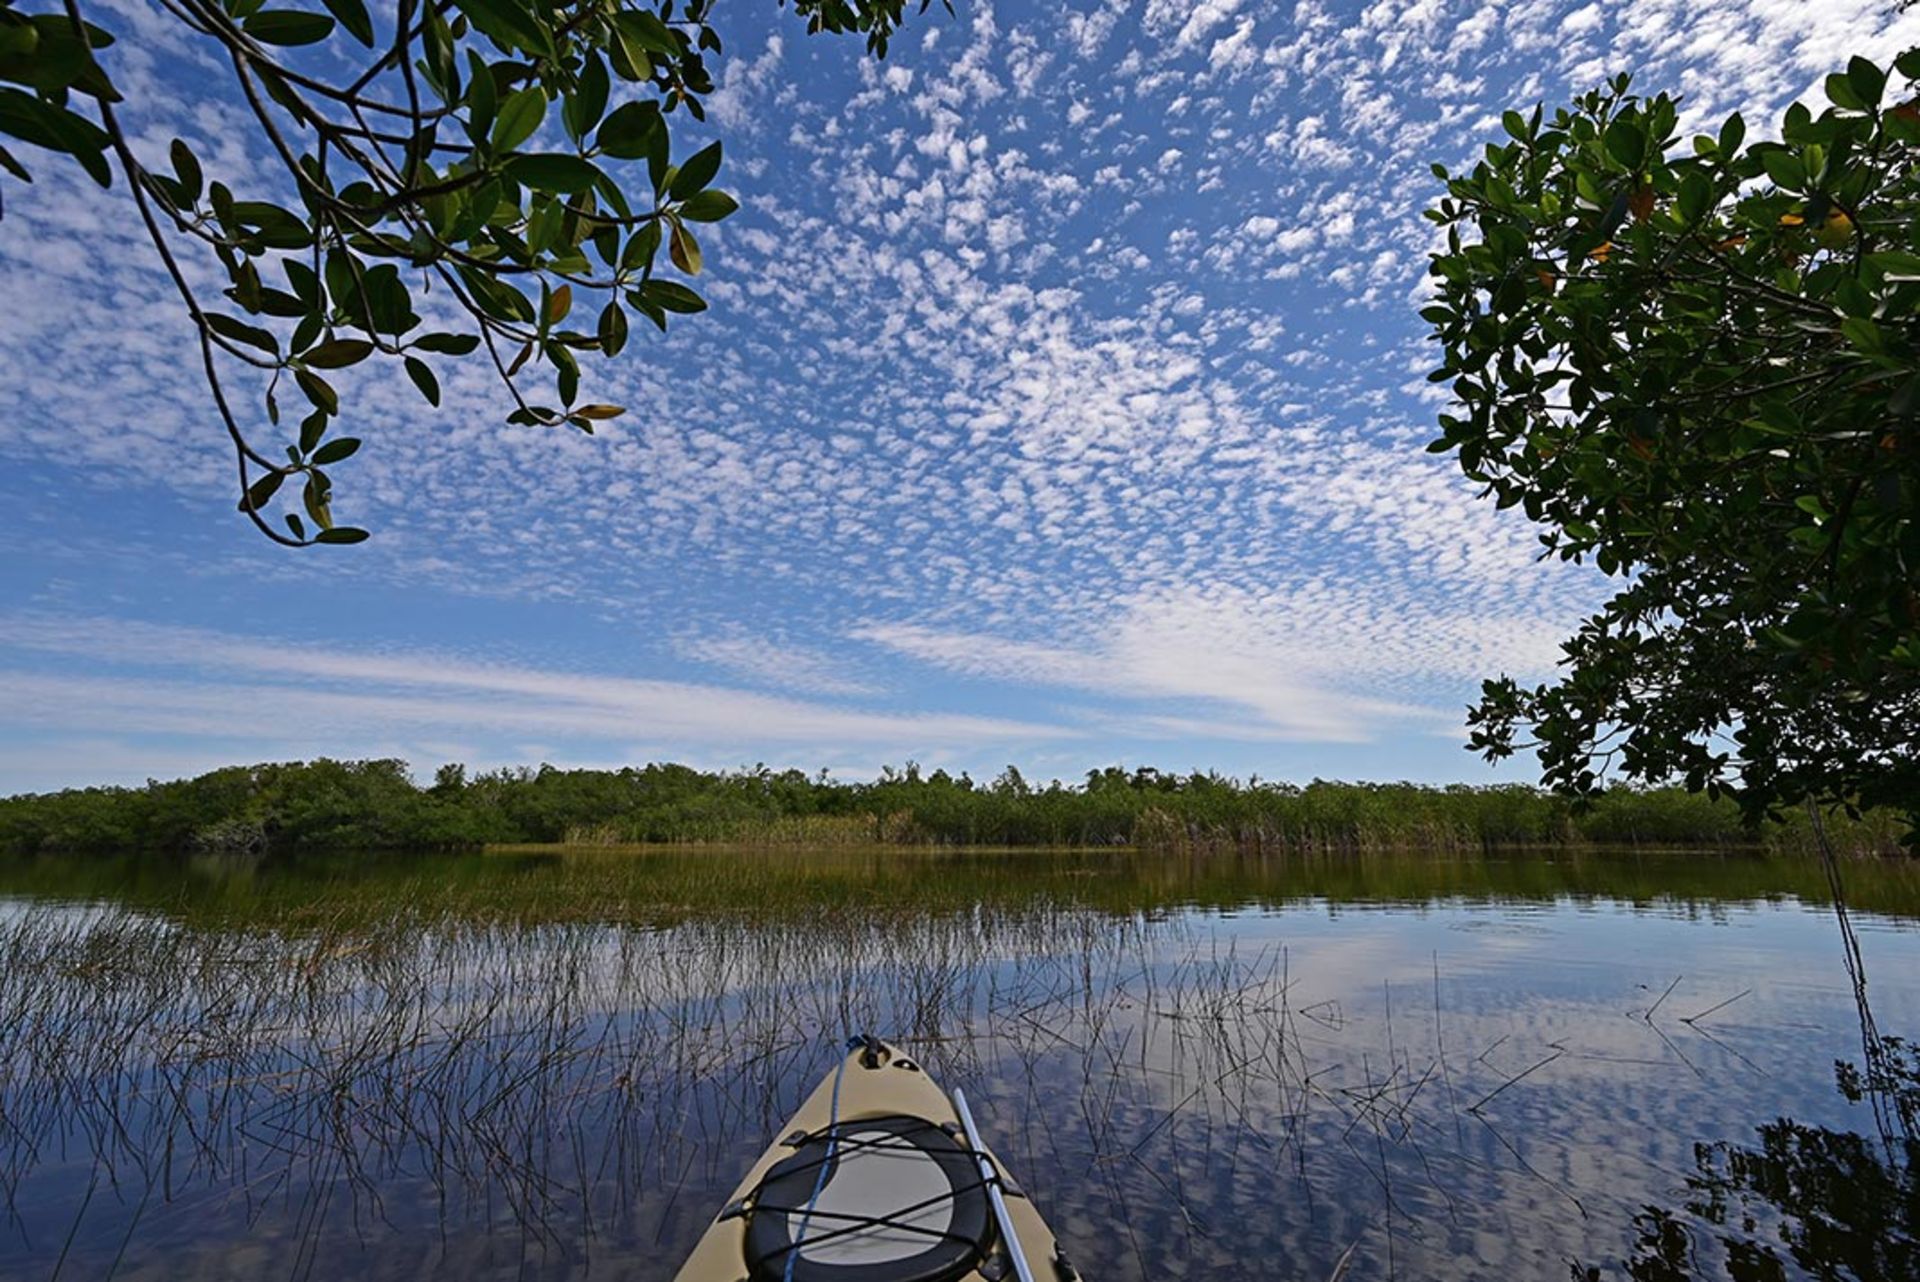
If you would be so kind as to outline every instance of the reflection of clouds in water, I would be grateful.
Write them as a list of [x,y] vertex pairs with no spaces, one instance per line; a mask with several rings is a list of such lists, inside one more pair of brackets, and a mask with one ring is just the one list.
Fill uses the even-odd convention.
[[[1119,914],[1046,906],[936,914],[847,906],[770,924],[702,917],[660,928],[406,918],[343,930],[198,929],[91,908],[0,913],[0,1027],[0,1104],[15,1130],[0,1146],[17,1204],[38,1209],[0,1230],[0,1259],[39,1269],[83,1204],[96,1152],[114,1157],[123,1195],[80,1213],[71,1267],[101,1272],[126,1240],[126,1274],[277,1272],[312,1259],[315,1276],[570,1276],[629,1265],[635,1277],[665,1277],[747,1162],[832,1060],[831,1038],[867,1026],[907,1041],[947,1085],[966,1085],[986,1128],[1090,1277],[1271,1276],[1323,1277],[1355,1241],[1354,1275],[1566,1277],[1566,1260],[1618,1258],[1639,1204],[1670,1191],[1698,1141],[1738,1141],[1781,1112],[1842,1128],[1858,1122],[1831,1089],[1831,1061],[1857,1045],[1828,920],[1819,910],[1736,904],[1716,916],[1574,904],[1433,904],[1363,911],[1307,899],[1277,912]],[[1920,937],[1882,933],[1869,946],[1884,1026],[1920,1027]],[[170,1143],[174,1157],[164,1195],[134,1214]],[[1745,988],[1751,993],[1696,1029],[1680,1021]],[[20,1134],[69,1139],[27,1153]],[[1640,1015],[1680,975],[1652,1021]]]

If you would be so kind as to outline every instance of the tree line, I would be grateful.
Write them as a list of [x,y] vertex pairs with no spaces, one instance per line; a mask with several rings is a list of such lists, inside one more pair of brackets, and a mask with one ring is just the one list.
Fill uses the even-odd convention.
[[[17,796],[0,800],[0,850],[26,855],[118,851],[160,852],[474,848],[488,844],[759,843],[830,845],[1136,846],[1155,849],[1344,850],[1403,848],[1446,850],[1606,844],[1796,849],[1807,837],[1805,816],[1754,826],[1731,803],[1676,788],[1615,788],[1582,805],[1532,787],[1239,780],[1216,773],[1109,768],[1091,771],[1081,783],[1033,783],[1011,765],[991,781],[910,764],[865,782],[767,767],[711,772],[671,763],[603,770],[526,767],[479,772],[447,764],[423,787],[400,760],[323,760],[227,767],[190,779]],[[1891,853],[1904,827],[1891,813],[1871,812],[1857,821],[1835,816],[1834,830],[1853,851]]]

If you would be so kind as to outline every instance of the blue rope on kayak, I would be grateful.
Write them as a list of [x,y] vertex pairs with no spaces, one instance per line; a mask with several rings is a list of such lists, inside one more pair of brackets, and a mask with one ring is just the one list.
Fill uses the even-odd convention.
[[[837,1125],[841,1083],[848,1056],[843,1054],[836,1067],[831,1097],[829,1121],[827,1130],[828,1142],[826,1154],[820,1165],[811,1195],[803,1212],[798,1232],[794,1234],[792,1248],[788,1251],[782,1282],[792,1282],[794,1273],[808,1226],[831,1170],[838,1139]],[[866,1043],[866,1037],[854,1037],[849,1040],[846,1047],[848,1052]]]

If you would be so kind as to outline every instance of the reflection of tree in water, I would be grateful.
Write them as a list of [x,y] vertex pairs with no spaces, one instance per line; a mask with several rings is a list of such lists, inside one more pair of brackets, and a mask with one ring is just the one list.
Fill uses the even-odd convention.
[[[1781,1120],[1758,1127],[1759,1145],[1698,1144],[1695,1173],[1687,1177],[1688,1196],[1680,1212],[1649,1205],[1633,1220],[1638,1234],[1625,1273],[1638,1282],[1673,1282],[1710,1276],[1752,1282],[1799,1277],[1867,1282],[1920,1278],[1920,1141],[1907,1137],[1873,1137]],[[1920,1049],[1897,1038],[1886,1038],[1879,1068],[1895,1076],[1887,1085],[1907,1116],[1920,1102]],[[1837,1064],[1840,1091],[1856,1104],[1868,1096],[1868,1082],[1855,1065]],[[1575,1266],[1575,1282],[1600,1278],[1598,1267]]]

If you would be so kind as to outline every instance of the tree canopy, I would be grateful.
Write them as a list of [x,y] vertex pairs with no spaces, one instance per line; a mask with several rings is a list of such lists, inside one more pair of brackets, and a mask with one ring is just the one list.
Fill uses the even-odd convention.
[[1682,140],[1676,98],[1636,96],[1626,76],[1554,113],[1505,114],[1505,134],[1465,174],[1434,167],[1447,193],[1428,214],[1446,236],[1431,265],[1438,295],[1424,313],[1445,355],[1433,378],[1451,384],[1455,399],[1434,443],[1499,502],[1542,524],[1545,555],[1595,564],[1623,585],[1567,642],[1562,673],[1537,687],[1493,679],[1470,714],[1472,746],[1495,759],[1532,746],[1550,785],[1589,794],[1610,774],[1737,794],[1752,816],[1806,799],[1920,809],[1920,529],[1920,194],[1918,49],[1896,59],[1897,93],[1886,68],[1860,57],[1825,82],[1826,108],[1789,107],[1775,139],[1751,140],[1741,115]]
[[[344,410],[331,373],[379,357],[398,362],[429,405],[442,396],[434,361],[484,355],[510,398],[509,425],[592,430],[624,408],[578,401],[582,355],[618,356],[628,342],[631,312],[664,331],[670,316],[700,313],[708,304],[689,283],[704,266],[697,228],[734,213],[737,199],[716,187],[722,143],[676,155],[670,119],[681,110],[699,121],[723,43],[710,21],[714,0],[401,0],[377,12],[363,0],[157,0],[165,15],[227,62],[255,142],[275,158],[263,173],[210,174],[187,141],[174,139],[163,168],[136,154],[119,119],[125,100],[111,74],[116,32],[88,20],[80,0],[45,5],[0,0],[0,135],[64,156],[105,189],[121,173],[139,220],[194,324],[214,412],[236,450],[239,507],[267,537],[286,545],[360,542],[366,531],[334,521],[332,469],[357,452],[359,439],[333,431]],[[883,57],[910,0],[791,0],[811,33],[860,33],[870,54]],[[217,300],[195,291],[182,261],[189,252],[215,258],[229,283]],[[225,386],[236,370],[262,387],[258,413]],[[33,180],[25,159],[0,144],[0,169],[23,183]],[[528,375],[544,368],[553,394],[527,391]]]
[[[829,846],[885,844],[1104,846],[1123,844],[1162,850],[1329,851],[1559,847],[1574,844],[1720,847],[1753,842],[1733,805],[1676,789],[1612,789],[1584,814],[1574,817],[1566,800],[1526,786],[1432,787],[1403,783],[1277,782],[1116,766],[1088,772],[1082,784],[1030,781],[1011,765],[990,782],[909,763],[864,783],[765,767],[714,774],[671,763],[607,770],[540,768],[469,772],[460,765],[441,766],[430,787],[416,787],[404,762],[321,760],[233,767],[136,788],[88,788],[0,798],[0,855],[114,851],[159,852],[471,847],[490,842],[739,842]],[[1862,853],[1890,850],[1899,828],[1885,812],[1837,828],[1836,841]],[[1808,824],[1768,831],[1769,849],[1802,849]]]

